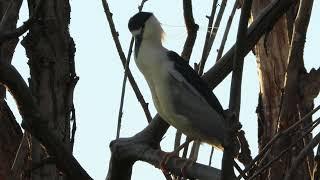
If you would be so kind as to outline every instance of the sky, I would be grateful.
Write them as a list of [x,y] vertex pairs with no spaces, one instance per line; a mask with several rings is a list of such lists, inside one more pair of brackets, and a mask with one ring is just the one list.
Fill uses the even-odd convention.
[[[74,100],[77,118],[77,130],[75,140],[74,155],[91,177],[97,180],[105,179],[107,174],[110,155],[109,142],[115,139],[122,82],[124,71],[114,44],[102,5],[101,0],[91,1],[71,0],[71,17],[70,32],[76,44],[77,51],[75,57],[77,75],[81,77],[75,89]],[[250,53],[245,59],[242,87],[242,97],[240,119],[248,139],[253,156],[257,155],[257,119],[255,111],[257,104],[259,90],[255,57]],[[186,36],[183,17],[182,1],[161,0],[161,1],[150,0],[145,4],[144,11],[152,11],[162,24],[166,34],[164,46],[179,53],[181,53]],[[143,111],[129,83],[127,83],[120,137],[129,137],[141,131],[147,124]],[[128,19],[137,12],[140,0],[110,0],[108,1],[124,52],[127,54],[131,36],[127,28]],[[315,59],[318,55],[320,24],[315,20],[320,18],[320,1],[314,1],[312,15],[307,36],[306,47],[304,54],[305,64],[308,71],[313,67],[319,68],[319,62]],[[207,27],[207,20],[205,16],[210,14],[212,0],[192,0],[195,22],[200,26],[197,39],[190,63],[199,62],[201,55]],[[132,180],[164,179],[161,171],[143,162],[138,162],[134,164]],[[217,54],[215,50],[219,47],[227,19],[231,10],[234,1],[228,1],[225,13],[208,61],[206,65],[205,70],[213,66]],[[156,114],[148,87],[143,77],[132,60],[130,68],[146,101],[150,103],[149,108],[152,115]],[[12,62],[26,80],[29,76],[29,69],[24,49],[19,43]],[[230,81],[229,75],[214,91],[224,108],[228,108]],[[172,151],[174,140],[175,129],[171,127],[160,144],[165,151]],[[225,49],[226,52],[233,44],[236,38],[236,33],[240,11],[238,10],[233,22]],[[200,147],[200,154],[198,162],[208,164],[208,157],[212,148],[204,144]],[[25,0],[20,13],[19,25],[28,18],[28,12]],[[11,95],[8,98],[9,104],[20,123],[22,121]],[[222,152],[214,151],[213,166],[219,168]],[[319,97],[315,100],[315,105],[320,105]],[[315,117],[320,117],[318,112]]]

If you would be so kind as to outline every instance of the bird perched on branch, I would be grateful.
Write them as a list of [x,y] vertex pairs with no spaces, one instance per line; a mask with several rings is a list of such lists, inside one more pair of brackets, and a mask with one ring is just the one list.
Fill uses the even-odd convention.
[[136,65],[144,76],[151,91],[153,102],[159,114],[165,121],[193,139],[199,139],[217,147],[223,149],[225,145],[225,137],[227,133],[227,127],[222,107],[216,97],[197,73],[188,65],[187,61],[174,52],[169,50],[162,46],[162,41],[164,33],[160,23],[152,13],[148,12],[139,12],[129,20],[128,27],[135,39],[135,44],[134,53]]

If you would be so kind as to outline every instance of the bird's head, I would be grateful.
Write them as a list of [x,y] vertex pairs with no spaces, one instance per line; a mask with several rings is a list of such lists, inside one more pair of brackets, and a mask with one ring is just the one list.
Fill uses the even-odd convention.
[[146,12],[140,12],[131,17],[128,24],[128,27],[130,31],[135,38],[148,39],[153,40],[157,40],[161,41],[163,37],[164,33],[159,21],[157,19],[153,14],[154,13]]

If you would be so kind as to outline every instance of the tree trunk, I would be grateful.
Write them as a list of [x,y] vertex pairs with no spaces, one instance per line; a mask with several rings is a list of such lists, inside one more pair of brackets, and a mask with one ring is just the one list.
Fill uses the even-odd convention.
[[[292,30],[296,12],[296,7],[292,7],[287,16],[283,16],[271,30],[264,36],[258,42],[254,49],[257,60],[258,71],[260,88],[259,101],[257,109],[258,119],[258,136],[259,150],[261,150],[276,133],[285,129],[286,129],[299,119],[299,113],[306,114],[298,111],[297,106],[300,102],[299,95],[297,91],[293,91],[283,88],[286,86],[285,77],[288,65],[288,56],[290,48],[290,43],[292,35]],[[289,167],[292,160],[300,151],[303,146],[303,142],[299,142],[295,147],[291,149],[281,158],[272,164],[272,166],[262,174],[261,179],[276,180],[283,179]],[[268,162],[278,155],[283,150],[289,146],[298,136],[291,136],[289,135],[280,139],[276,144],[271,147],[271,150],[262,164],[264,164]],[[309,171],[312,165],[305,163],[297,170],[295,179],[299,180],[310,179]],[[256,18],[261,10],[271,1],[269,0],[253,1],[252,12],[253,18]],[[296,81],[296,87],[298,87],[298,81]]]
[[[22,133],[21,129],[5,100],[6,94],[6,90],[4,86],[0,85],[0,180],[4,179],[9,176],[10,172],[15,156],[16,152],[18,148],[22,137]],[[0,0],[0,12],[1,26],[0,31],[6,31],[15,30],[19,11],[22,1],[20,0],[13,2],[9,0]],[[18,38],[15,38],[5,42],[1,42],[0,47],[0,63],[11,63],[13,53],[18,41]]]
[[[29,32],[22,43],[26,50],[27,55],[29,59],[30,74],[29,85],[32,93],[39,107],[43,119],[46,119],[49,126],[67,147],[70,147],[70,152],[72,152],[73,143],[70,133],[70,121],[74,120],[73,93],[74,88],[78,79],[75,73],[74,64],[74,60],[75,46],[73,40],[70,36],[68,27],[70,18],[70,8],[69,1],[58,0],[56,1],[43,1],[39,11],[39,21],[33,24]],[[49,157],[44,147],[34,138],[32,138],[32,162],[36,165],[43,164],[32,172],[32,180],[52,180],[63,179],[63,174],[56,168],[55,164],[50,161],[45,161]],[[30,16],[34,16],[36,4],[40,1],[32,0],[28,0]]]

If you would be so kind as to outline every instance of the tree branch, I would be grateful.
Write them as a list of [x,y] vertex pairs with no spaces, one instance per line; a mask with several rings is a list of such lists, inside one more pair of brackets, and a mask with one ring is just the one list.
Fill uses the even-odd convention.
[[227,22],[226,28],[223,36],[222,41],[219,48],[216,60],[216,62],[221,58],[224,48],[229,32],[230,28],[231,27],[234,15],[238,6],[239,2],[238,1],[240,0],[236,0],[234,4],[233,8]]
[[222,19],[222,15],[223,16],[227,1],[228,0],[222,0],[218,14],[215,22],[213,27],[212,28],[211,36],[209,38],[208,43],[206,49],[204,49],[201,59],[199,70],[199,74],[201,74],[202,75],[205,64],[209,55],[214,41],[218,30],[220,26],[220,23]]
[[192,8],[192,1],[190,0],[183,0],[183,7],[184,17],[188,35],[183,48],[183,52],[181,53],[181,57],[188,61],[189,61],[194,45],[197,36],[197,32],[199,28],[199,27],[195,22],[193,17]]
[[[109,6],[106,0],[102,0],[103,7],[108,21],[115,44],[123,66],[125,68],[127,60],[122,49],[118,36],[119,36],[118,32],[116,31],[114,23],[112,18],[112,14],[109,8]],[[139,89],[137,84],[130,70],[130,68],[128,68],[127,72],[129,81],[135,93],[135,94],[143,109],[145,114],[148,121],[149,122],[150,122],[152,118],[148,108],[148,103],[146,103],[140,90]]]

